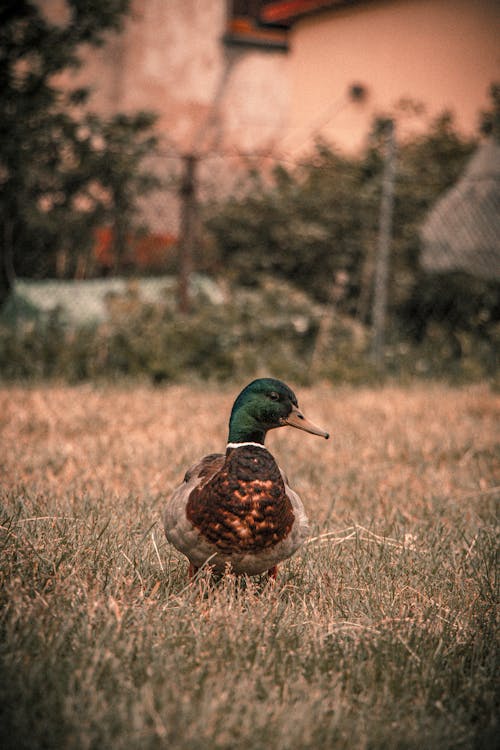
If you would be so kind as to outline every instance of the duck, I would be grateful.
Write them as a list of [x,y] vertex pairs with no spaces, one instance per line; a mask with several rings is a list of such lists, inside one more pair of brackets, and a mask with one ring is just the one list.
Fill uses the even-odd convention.
[[216,574],[229,572],[253,576],[267,573],[270,579],[276,579],[278,564],[292,556],[309,536],[309,523],[303,504],[298,494],[289,486],[288,479],[264,444],[267,433],[272,429],[288,426],[328,439],[329,434],[308,420],[299,408],[297,399],[290,387],[278,379],[267,377],[253,380],[237,396],[230,413],[228,438],[225,453],[213,453],[202,458],[188,469],[181,484],[175,489],[167,504],[164,516],[164,529],[167,540],[188,559],[191,580],[206,565]]

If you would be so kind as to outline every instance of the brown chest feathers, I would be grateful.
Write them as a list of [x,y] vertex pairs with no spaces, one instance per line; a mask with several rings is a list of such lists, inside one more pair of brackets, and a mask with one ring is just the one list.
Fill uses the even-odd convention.
[[272,456],[266,449],[252,446],[246,446],[229,451],[222,468],[203,484],[192,491],[187,504],[187,517],[206,539],[224,553],[255,552],[271,547],[286,538],[292,528],[294,516],[279,469]]

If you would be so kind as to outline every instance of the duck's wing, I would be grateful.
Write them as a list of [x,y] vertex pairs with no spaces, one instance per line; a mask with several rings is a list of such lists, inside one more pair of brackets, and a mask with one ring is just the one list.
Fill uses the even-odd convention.
[[223,454],[215,453],[206,456],[191,466],[187,471],[184,477],[184,483],[191,483],[193,479],[201,481],[199,483],[201,487],[208,482],[222,467],[224,465],[225,457]]
[[174,491],[167,504],[164,516],[164,528],[167,539],[190,559],[193,547],[198,543],[198,533],[188,519],[186,513],[187,504],[191,493],[195,488],[202,488],[224,466],[225,458],[224,454],[209,454],[191,466],[185,474],[183,482]]
[[291,503],[295,519],[294,526],[292,530],[292,535],[298,544],[302,544],[309,535],[310,531],[309,522],[304,506],[300,497],[290,486],[288,478],[284,471],[279,467],[278,467],[285,486],[285,492]]

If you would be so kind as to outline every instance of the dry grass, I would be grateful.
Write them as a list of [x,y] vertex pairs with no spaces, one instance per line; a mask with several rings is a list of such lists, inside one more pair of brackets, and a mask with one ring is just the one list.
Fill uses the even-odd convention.
[[326,386],[299,391],[300,405],[313,420],[333,433],[329,443],[287,428],[271,434],[267,442],[303,498],[315,527],[312,540],[281,570],[276,587],[250,581],[244,588],[230,576],[214,589],[204,577],[194,586],[186,585],[186,563],[165,542],[159,521],[164,501],[192,460],[223,447],[234,389],[91,387],[8,387],[0,391],[1,553],[1,736],[3,748],[227,748],[300,750],[304,748],[490,748],[495,741],[497,600],[498,588],[496,517],[500,481],[498,455],[500,399],[483,386],[461,389],[425,384],[406,389],[332,389]]

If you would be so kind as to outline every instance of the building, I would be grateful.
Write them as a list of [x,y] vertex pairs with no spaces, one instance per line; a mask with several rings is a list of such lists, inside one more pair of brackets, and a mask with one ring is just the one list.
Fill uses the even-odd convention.
[[[107,46],[85,52],[85,66],[68,80],[68,85],[90,84],[93,92],[89,106],[104,114],[150,108],[158,113],[163,157],[152,167],[162,175],[182,168],[182,154],[199,155],[199,177],[205,193],[223,194],[233,189],[244,166],[267,166],[282,158],[289,163],[312,148],[316,138],[326,139],[344,150],[354,152],[363,146],[374,117],[390,115],[396,119],[399,138],[424,130],[432,118],[445,110],[453,111],[458,128],[468,135],[477,132],[478,112],[487,106],[489,85],[500,78],[500,3],[494,0],[249,0],[134,0],[122,35],[110,34]],[[151,201],[145,210],[149,222],[159,234],[178,232],[178,202],[174,195],[157,206]],[[64,0],[38,0],[52,17],[62,12]]]
[[[118,110],[153,109],[160,114],[159,127],[169,145],[179,152],[197,150],[246,153],[286,152],[291,154],[310,146],[315,137],[325,137],[346,150],[361,147],[374,115],[390,113],[397,116],[405,133],[424,128],[431,118],[446,109],[452,111],[462,132],[470,134],[476,131],[478,111],[487,105],[488,84],[500,79],[500,4],[494,0],[338,0],[133,0],[131,13],[122,36],[111,35],[109,44],[100,50],[90,50],[82,75],[94,86],[92,105],[105,114]],[[60,0],[39,0],[49,7],[60,5]]]
[[314,0],[283,0],[263,4],[260,16],[269,23],[287,23],[289,102],[286,142],[292,151],[310,144],[312,136],[319,135],[334,142],[344,149],[355,150],[362,146],[374,117],[381,114],[396,117],[400,138],[425,129],[431,119],[445,110],[453,112],[457,125],[465,135],[477,133],[478,112],[488,105],[489,84],[500,79],[500,4],[495,0],[480,0],[472,3],[467,0],[368,0],[363,2]]

